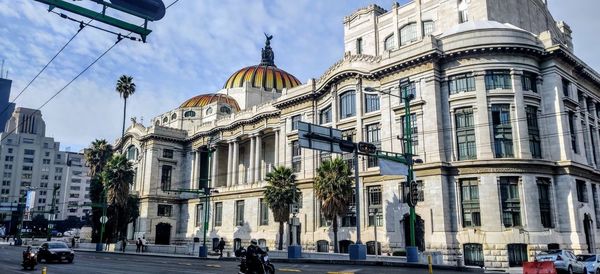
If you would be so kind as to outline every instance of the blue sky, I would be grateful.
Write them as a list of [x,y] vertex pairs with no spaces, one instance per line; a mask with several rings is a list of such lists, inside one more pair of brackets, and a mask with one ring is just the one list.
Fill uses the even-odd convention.
[[[128,117],[142,117],[147,125],[152,117],[176,107],[188,98],[200,94],[217,91],[231,74],[240,68],[260,62],[260,49],[264,44],[263,31],[275,35],[272,42],[278,67],[290,72],[303,82],[310,78],[317,78],[331,65],[343,56],[343,17],[373,2],[388,10],[394,1],[322,0],[246,0],[181,0],[168,11],[164,19],[151,24],[152,33],[145,44],[124,40],[86,73],[41,110],[47,125],[47,134],[75,151],[87,146],[94,138],[105,138],[111,142],[121,134],[122,102],[114,88],[117,78],[123,74],[133,75],[138,89],[128,102]],[[9,69],[9,78],[13,80],[12,99],[19,92],[78,29],[78,25],[46,11],[47,6],[32,0],[0,0],[0,59],[5,59],[5,69]],[[86,27],[80,34],[16,102],[18,106],[36,108],[117,40],[115,36]],[[600,10],[600,1],[594,0],[565,1],[550,0],[550,8],[556,20],[565,20],[574,30],[575,49],[578,56],[594,68],[600,71],[600,56],[594,50],[600,39],[595,29],[600,23],[595,11]],[[76,4],[97,8],[91,1],[81,1]],[[167,5],[173,0],[163,0]]]

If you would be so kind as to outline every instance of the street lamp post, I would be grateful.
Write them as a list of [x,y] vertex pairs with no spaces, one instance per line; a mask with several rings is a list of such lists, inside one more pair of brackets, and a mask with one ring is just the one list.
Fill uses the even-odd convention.
[[[405,113],[404,120],[403,138],[404,144],[404,155],[408,169],[408,173],[406,177],[406,184],[413,184],[414,178],[414,156],[412,149],[412,134],[410,102],[414,99],[414,95],[409,91],[409,82],[408,78],[399,80],[400,95],[395,95],[390,92],[385,92],[373,89],[374,88],[365,88],[365,93],[381,93],[399,98],[403,100]],[[413,194],[409,192],[409,199],[408,200],[410,221],[409,225],[410,229],[410,246],[406,246],[407,256],[407,262],[411,263],[418,262],[418,250],[416,246],[415,231],[415,222],[416,218],[415,207],[417,202]]]

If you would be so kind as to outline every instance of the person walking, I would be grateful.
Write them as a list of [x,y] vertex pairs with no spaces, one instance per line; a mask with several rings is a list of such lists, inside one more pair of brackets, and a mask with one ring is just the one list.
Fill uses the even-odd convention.
[[142,246],[142,242],[141,238],[138,237],[136,241],[136,253],[140,253],[141,251]]
[[125,252],[126,248],[127,242],[125,238],[122,238],[122,243],[121,248],[123,253]]
[[219,250],[219,254],[220,254],[219,258],[220,260],[223,256],[223,251],[225,246],[225,242],[223,238],[221,237],[219,242],[217,248]]
[[141,252],[143,253],[145,251],[146,247],[146,241],[145,236],[143,236],[141,242],[142,246],[141,244]]
[[74,236],[71,240],[71,248],[74,249],[75,247],[76,241],[75,243],[75,239]]

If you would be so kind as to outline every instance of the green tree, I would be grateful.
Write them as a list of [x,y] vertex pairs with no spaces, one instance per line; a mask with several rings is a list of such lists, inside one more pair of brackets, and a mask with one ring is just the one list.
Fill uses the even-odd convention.
[[348,209],[348,205],[351,200],[353,183],[352,172],[346,161],[340,158],[335,158],[331,160],[324,161],[317,170],[317,174],[315,178],[314,187],[316,196],[321,202],[321,211],[325,218],[332,221],[334,236],[334,252],[338,254],[338,217],[345,215]]
[[283,245],[283,239],[284,223],[288,221],[290,213],[290,205],[298,201],[300,197],[300,192],[296,187],[296,178],[292,169],[284,166],[275,167],[273,171],[269,172],[266,176],[267,185],[264,190],[264,197],[265,201],[273,213],[274,220],[279,223],[279,242],[278,249],[282,251]]
[[133,94],[135,93],[136,87],[135,83],[133,82],[133,78],[132,76],[122,75],[117,82],[116,86],[116,90],[119,94],[124,100],[123,117],[123,121],[122,136],[123,138],[125,130],[126,110],[127,98]]
[[129,188],[133,183],[134,173],[131,162],[127,159],[125,155],[115,154],[106,165],[102,174],[102,176],[107,192],[107,203],[113,209],[114,229],[115,233],[123,231],[123,227],[128,224],[120,220],[119,216],[126,216],[127,207],[129,196]]
[[[112,156],[113,152],[112,146],[104,139],[97,140],[96,140],[91,143],[84,153],[85,160],[89,168],[89,176],[91,177],[90,184],[90,199],[93,204],[97,205],[101,204],[103,199],[102,194],[104,183],[103,185],[101,174],[106,164]],[[97,206],[92,208],[92,216],[91,220],[92,230],[92,237],[93,241],[99,241],[99,236],[101,224],[99,220],[102,215],[102,209]],[[105,242],[103,238],[101,242]]]

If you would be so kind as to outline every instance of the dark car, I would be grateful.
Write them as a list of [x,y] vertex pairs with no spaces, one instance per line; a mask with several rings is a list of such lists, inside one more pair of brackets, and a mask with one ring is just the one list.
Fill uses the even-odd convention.
[[40,247],[37,255],[38,263],[45,259],[45,262],[56,261],[60,262],[65,261],[72,263],[74,259],[74,254],[73,250],[68,247],[66,243],[62,242],[45,242]]

